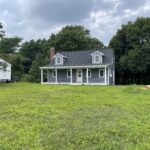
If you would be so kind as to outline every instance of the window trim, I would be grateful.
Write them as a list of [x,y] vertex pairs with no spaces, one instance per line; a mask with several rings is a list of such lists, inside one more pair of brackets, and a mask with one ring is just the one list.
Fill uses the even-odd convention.
[[113,70],[109,69],[109,77],[112,77],[112,71]]
[[[88,78],[91,78],[92,77],[92,73],[91,69],[88,69]],[[89,74],[89,70],[90,72],[90,77]]]
[[[98,54],[94,54],[93,57],[93,64],[101,64],[102,62],[102,58],[103,60],[102,55]],[[98,57],[98,61],[96,61],[96,57]]]
[[54,70],[52,70],[52,78],[56,78],[56,71]]
[[[99,69],[99,77],[104,77],[104,69]],[[100,71],[103,71],[103,76],[101,76]]]
[[[100,62],[100,58],[99,54],[95,54],[97,55],[94,55],[94,59],[95,63],[99,63]],[[98,58],[98,60],[95,59]]]
[[[67,70],[67,78],[71,78],[71,71],[69,70]],[[68,76],[68,72],[70,72],[70,76]]]
[[[56,57],[55,58],[55,65],[62,65],[63,62],[61,61],[63,61],[62,58],[63,57],[58,56]],[[60,62],[58,64],[58,60],[59,58]]]

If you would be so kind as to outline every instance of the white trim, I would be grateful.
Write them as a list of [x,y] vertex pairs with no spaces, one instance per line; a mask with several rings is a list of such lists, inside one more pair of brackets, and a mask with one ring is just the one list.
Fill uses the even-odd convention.
[[[99,77],[104,77],[104,74],[105,68],[100,68],[99,71]],[[103,76],[100,75],[100,71],[102,70],[103,72]]]
[[59,53],[58,53],[52,57],[54,57],[54,58],[58,56],[58,57],[62,56],[60,57],[69,58]]
[[[92,76],[92,70],[90,69],[88,69],[88,78],[91,78]],[[89,74],[89,70],[90,72],[90,77]]]
[[72,67],[70,70],[71,75],[70,79],[70,83],[72,83]]
[[109,77],[113,77],[111,68],[108,70],[110,70],[109,73]]
[[[67,70],[67,78],[71,78],[71,70]],[[70,76],[68,76],[68,72],[70,71]]]
[[65,85],[107,85],[109,84],[101,83],[76,83],[62,82],[57,83],[53,82],[44,82],[41,84],[46,85],[51,85],[49,84],[54,85],[62,85],[60,84]]
[[[92,58],[92,64],[102,64],[104,54],[98,51],[95,51],[95,52],[91,54]],[[96,57],[98,57],[98,61],[97,62]]]
[[108,66],[110,64],[105,64],[107,65],[94,65],[80,66],[54,66],[50,67],[52,66],[44,67],[40,67],[40,69],[70,69],[70,68],[74,69],[78,69],[91,68],[103,68]]
[[57,76],[57,69],[55,69],[56,76],[55,79],[55,83],[57,83],[57,79],[58,81]]
[[108,67],[108,84],[110,84],[110,69]]
[[[63,65],[63,57],[62,57],[59,56],[55,58],[55,65]],[[59,58],[59,63],[58,61]]]
[[[79,83],[83,83],[83,70],[81,69],[77,69],[76,72],[76,82]],[[78,79],[77,80],[78,76],[78,71],[81,71],[82,77],[82,81],[80,82],[77,81]]]
[[41,69],[41,84],[43,84],[43,69]]
[[[98,55],[100,54],[97,54],[93,55],[93,64],[98,64],[102,63],[102,56]],[[96,57],[98,57],[98,60],[96,60]]]
[[4,60],[0,58],[0,62],[3,62],[10,66],[13,66],[11,64]]
[[47,82],[48,81],[49,75],[49,70],[47,68],[47,76],[46,74],[47,78]]
[[104,54],[103,53],[99,51],[96,51],[94,52],[90,55],[95,55],[93,54],[98,53],[104,56]]
[[[64,61],[64,58],[68,58],[64,56],[59,53],[58,53],[54,56],[53,56],[55,64],[56,65],[63,65]],[[58,64],[57,60],[59,57],[60,61]]]
[[89,83],[88,70],[89,72],[88,67],[86,71],[87,84]]
[[105,85],[107,82],[107,70],[105,66]]
[[115,71],[113,69],[113,85],[115,85]]

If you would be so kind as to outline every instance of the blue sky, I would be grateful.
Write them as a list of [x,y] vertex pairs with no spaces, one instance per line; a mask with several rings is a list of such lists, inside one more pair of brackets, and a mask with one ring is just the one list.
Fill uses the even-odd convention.
[[121,26],[122,24],[126,24],[129,21],[134,21],[138,17],[144,16],[145,17],[150,17],[150,0],[12,0],[14,1],[8,0],[0,0],[0,21],[4,26],[5,31],[6,29],[7,36],[11,37],[16,35],[21,37],[25,40],[37,39],[42,38],[48,38],[52,33],[56,33],[61,30],[62,27],[73,24],[78,25],[83,25],[91,31],[91,35],[99,39],[106,45],[107,45],[112,37]]

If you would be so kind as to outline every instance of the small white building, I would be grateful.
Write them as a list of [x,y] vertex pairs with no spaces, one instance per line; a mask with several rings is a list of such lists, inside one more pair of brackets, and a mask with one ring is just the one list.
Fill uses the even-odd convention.
[[4,82],[11,81],[11,67],[12,65],[4,60],[0,58],[0,82]]

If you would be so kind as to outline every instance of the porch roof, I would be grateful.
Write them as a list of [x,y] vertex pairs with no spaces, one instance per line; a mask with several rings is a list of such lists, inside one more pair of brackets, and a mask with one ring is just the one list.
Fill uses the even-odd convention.
[[78,69],[81,68],[79,69],[93,68],[104,68],[109,66],[109,64],[105,64],[107,65],[92,65],[78,66],[50,66],[40,67],[40,69]]

